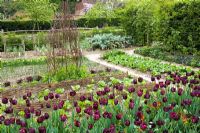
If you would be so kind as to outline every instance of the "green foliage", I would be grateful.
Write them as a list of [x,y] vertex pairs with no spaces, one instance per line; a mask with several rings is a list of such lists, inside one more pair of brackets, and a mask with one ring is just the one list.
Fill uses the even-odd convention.
[[62,68],[58,70],[59,71],[55,74],[52,74],[50,73],[46,75],[43,81],[46,82],[50,81],[55,82],[59,82],[64,80],[77,79],[85,78],[89,76],[89,74],[85,66],[83,66],[79,68],[78,68],[74,65],[69,65],[67,66]]
[[114,52],[109,52],[105,54],[104,53],[103,59],[104,59],[115,64],[120,65],[134,69],[137,69],[142,72],[151,72],[152,75],[156,75],[164,73],[171,71],[175,71],[182,72],[189,71],[189,69],[185,67],[173,65],[169,63],[161,63],[160,60],[153,59],[142,57],[131,56],[126,54],[122,52],[118,52],[116,51]]
[[117,35],[113,35],[112,33],[108,34],[97,34],[90,38],[86,38],[88,41],[92,49],[101,49],[103,50],[108,49],[119,48],[123,48],[128,47],[132,45],[132,38],[130,37]]
[[168,52],[165,48],[158,46],[156,47],[145,47],[139,48],[135,50],[135,53],[141,54],[141,55],[154,58],[167,61],[171,62],[175,62],[180,64],[184,64],[190,66],[196,67],[200,67],[200,56],[196,55],[184,55],[176,52],[176,54],[174,55],[170,54],[169,51]]
[[126,7],[121,10],[121,17],[122,25],[128,34],[132,36],[135,40],[135,43],[139,45],[148,45],[153,42],[158,41],[163,43],[163,47],[165,47],[172,52],[175,51],[179,51],[184,54],[192,54],[200,49],[199,45],[200,41],[199,37],[200,29],[200,20],[199,22],[200,14],[200,1],[190,0],[179,1],[177,0],[166,1],[156,0],[144,0],[136,1],[138,0],[133,0],[127,4]]

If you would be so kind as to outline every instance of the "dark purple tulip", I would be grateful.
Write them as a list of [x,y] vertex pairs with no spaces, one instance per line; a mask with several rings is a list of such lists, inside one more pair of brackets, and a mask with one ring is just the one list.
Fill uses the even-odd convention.
[[15,118],[13,116],[11,119],[10,117],[10,122],[11,124],[15,124]]
[[110,92],[110,88],[109,87],[105,87],[104,90],[106,93]]
[[61,96],[59,94],[55,94],[55,98],[57,99]]
[[137,80],[135,78],[132,82],[133,84],[137,84]]
[[46,133],[46,128],[43,126],[42,126],[38,128],[39,133]]
[[48,119],[49,118],[49,114],[47,113],[45,113],[44,116],[45,119]]
[[143,94],[143,90],[139,89],[141,90],[137,91],[137,94],[140,98]]
[[116,119],[119,120],[121,120],[123,116],[120,112],[119,114],[116,115]]
[[33,77],[30,76],[26,78],[27,83],[28,82],[32,82],[33,81]]
[[46,103],[46,108],[51,108],[51,104],[50,103]]
[[138,109],[138,111],[142,111],[143,107],[141,106],[139,106]]
[[130,120],[126,120],[125,123],[126,126],[130,126]]
[[114,101],[115,106],[116,105],[118,104],[118,100],[116,98]]
[[167,86],[170,85],[170,80],[166,80],[165,83]]
[[100,115],[101,114],[97,113],[95,115],[94,113],[93,119],[96,121],[100,119]]
[[170,112],[170,118],[175,120],[179,120],[180,117],[179,116],[176,112]]
[[31,92],[27,92],[27,97],[31,97],[32,95],[32,93]]
[[44,100],[47,101],[48,100],[48,96],[44,96]]
[[136,112],[136,114],[137,118],[142,119],[143,115],[144,114],[140,111]]
[[139,77],[138,80],[138,82],[141,82],[139,83],[143,82],[143,78],[141,77]]
[[93,109],[96,110],[98,109],[98,102],[95,101],[93,104]]
[[146,110],[147,114],[150,114],[151,112],[150,108],[147,108]]
[[62,114],[64,115],[60,115],[60,118],[62,122],[65,122],[67,118],[66,114]]
[[147,91],[145,95],[144,96],[145,99],[149,99],[150,97],[150,95],[148,91]]
[[26,94],[25,96],[24,94],[23,99],[26,100],[27,98]]
[[23,80],[22,79],[19,79],[19,81],[18,79],[16,83],[18,84],[21,84]]
[[26,99],[26,106],[29,107],[30,107],[31,104],[29,99]]
[[31,114],[29,113],[25,113],[24,116],[27,120],[28,119],[31,117]]
[[81,108],[80,107],[76,107],[76,112],[79,113],[81,112]]
[[40,123],[41,123],[45,120],[44,116],[41,116],[37,118],[37,122]]
[[41,106],[39,107],[44,108],[44,105],[42,104],[39,105]]
[[167,97],[163,97],[162,101],[165,103],[166,101],[167,103]]
[[34,107],[30,107],[30,112],[33,113],[34,113]]
[[165,90],[162,89],[160,93],[162,94],[160,95],[165,95]]
[[58,107],[55,103],[53,106],[53,110],[57,110],[58,108]]
[[27,133],[27,132],[26,128],[22,127],[24,128],[20,128],[19,133]]
[[127,98],[127,94],[123,94],[122,96],[125,101]]
[[155,81],[155,77],[151,77],[151,80],[152,82]]
[[54,94],[53,93],[49,93],[48,96],[49,99],[54,99]]
[[146,130],[147,126],[147,124],[143,122],[140,126],[140,127],[142,130]]
[[109,97],[109,99],[114,99],[115,95],[114,94],[110,94]]
[[15,99],[14,98],[11,102],[12,105],[17,105],[17,100]]
[[134,107],[134,102],[130,102],[129,105],[129,109],[133,109]]
[[153,90],[154,92],[158,91],[159,85],[160,84],[155,84],[154,88],[153,86]]
[[17,125],[21,125],[21,120],[20,119],[16,119],[16,123]]
[[176,88],[174,87],[172,87],[171,90],[171,92],[176,92]]
[[89,124],[88,127],[89,131],[90,130],[93,128],[93,124]]
[[2,102],[3,104],[7,104],[8,102],[8,98],[2,98]]
[[36,110],[35,114],[36,116],[40,116],[41,114],[41,110],[37,109],[39,110]]
[[21,127],[26,127],[27,126],[26,122],[22,121],[21,120],[21,125],[20,123]]
[[9,126],[11,124],[10,119],[5,119],[4,121],[4,125]]
[[180,97],[183,93],[183,90],[184,89],[180,88],[178,90],[178,94]]
[[142,120],[138,119],[137,118],[134,122],[134,123],[136,126],[140,126],[140,125],[142,122]]
[[70,90],[70,96],[72,96],[72,97],[76,95],[76,93],[73,89],[71,92]]
[[192,123],[198,123],[199,119],[197,116],[192,116],[191,121],[192,119]]
[[159,126],[163,126],[165,122],[163,120],[159,120],[155,122],[157,123],[156,124]]
[[73,102],[74,107],[77,107],[78,106],[78,102],[76,101]]
[[62,109],[64,105],[64,101],[62,100],[61,100],[58,105],[58,108],[61,109]]
[[92,95],[88,97],[88,100],[91,101],[93,100],[93,96]]
[[14,113],[13,112],[13,108],[11,107],[7,107],[5,111],[4,112],[8,114]]
[[131,93],[135,92],[135,88],[134,87],[130,87],[129,89],[128,87],[128,92]]
[[34,128],[29,128],[29,133],[36,133],[36,132]]
[[75,119],[74,124],[76,127],[80,127],[80,122],[76,120]]
[[80,102],[81,100],[82,102],[86,100],[86,98],[83,94],[80,98]]

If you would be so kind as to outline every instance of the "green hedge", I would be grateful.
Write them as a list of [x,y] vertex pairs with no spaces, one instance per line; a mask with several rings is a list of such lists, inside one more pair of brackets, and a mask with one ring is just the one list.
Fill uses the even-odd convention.
[[[87,27],[91,28],[96,27],[101,27],[105,25],[112,26],[119,26],[119,22],[120,23],[118,18],[113,18],[109,19],[103,18],[97,18],[91,19],[81,18],[77,20],[75,20],[75,22],[77,25],[77,27]],[[34,28],[34,21],[12,21],[8,20],[10,21],[0,21],[0,30],[3,29],[4,31],[8,31],[23,30],[33,30]],[[51,28],[51,26],[52,22],[39,22],[39,29],[42,30],[47,30]]]

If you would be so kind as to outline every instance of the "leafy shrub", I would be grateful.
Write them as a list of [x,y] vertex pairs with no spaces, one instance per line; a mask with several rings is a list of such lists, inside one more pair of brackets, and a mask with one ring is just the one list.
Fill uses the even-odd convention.
[[141,47],[143,48],[139,48],[135,50],[135,53],[141,54],[141,55],[154,58],[163,60],[171,62],[175,62],[180,64],[184,64],[190,66],[196,67],[200,67],[200,56],[196,55],[184,55],[176,52],[174,55],[170,54],[165,48],[161,47]]
[[87,39],[89,42],[90,45],[91,43],[92,49],[103,49],[101,50],[107,49],[120,48],[124,48],[132,45],[133,43],[132,38],[127,36],[114,35],[111,33],[109,34],[99,34],[92,36],[94,37],[88,38]]

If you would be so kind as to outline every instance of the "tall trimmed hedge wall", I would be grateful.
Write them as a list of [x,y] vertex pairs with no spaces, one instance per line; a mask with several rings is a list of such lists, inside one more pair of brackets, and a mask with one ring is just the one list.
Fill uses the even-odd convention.
[[[105,25],[112,26],[119,26],[120,24],[120,22],[118,18],[112,18],[108,20],[109,19],[103,18],[99,18],[91,19],[81,18],[77,20],[74,21],[76,21],[77,27],[87,27],[89,28],[98,27],[96,26],[101,27]],[[34,26],[34,21],[0,21],[0,30],[3,29],[4,31],[8,31],[23,30],[33,30]],[[47,30],[51,28],[51,26],[52,22],[39,22],[39,29],[42,30]]]

